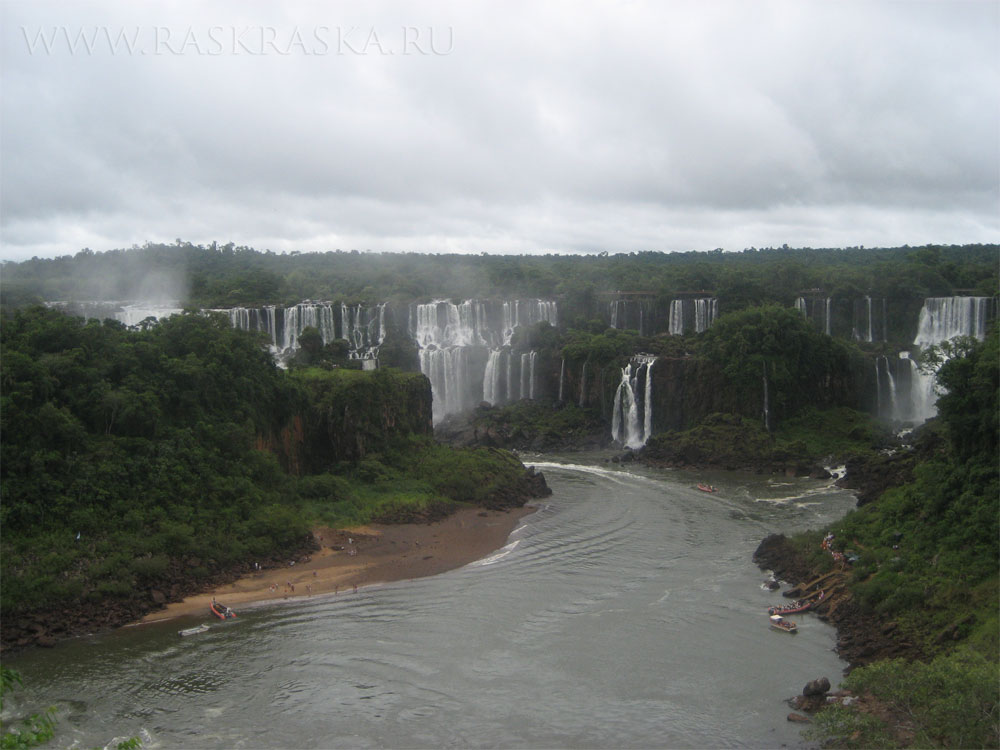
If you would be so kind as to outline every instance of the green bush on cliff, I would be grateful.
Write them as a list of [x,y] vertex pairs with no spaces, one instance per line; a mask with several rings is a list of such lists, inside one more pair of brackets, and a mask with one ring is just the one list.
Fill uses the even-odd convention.
[[786,446],[800,445],[806,455],[816,458],[830,456],[841,460],[846,456],[859,453],[869,453],[878,448],[893,445],[898,441],[871,415],[843,406],[826,409],[807,406],[795,416],[781,422],[774,431],[778,444]]
[[[893,740],[914,747],[997,747],[1000,742],[1000,669],[996,660],[1000,649],[1000,622],[996,608],[1000,595],[1000,476],[997,464],[997,408],[1000,380],[997,327],[992,328],[985,341],[972,344],[964,356],[944,363],[937,378],[948,392],[938,400],[940,428],[948,439],[943,449],[938,446],[932,458],[916,466],[913,482],[890,490],[833,525],[835,548],[858,555],[849,584],[859,603],[868,610],[898,623],[899,631],[923,653],[936,656],[930,663],[897,661],[876,663],[853,671],[846,687],[871,696],[896,719]],[[862,720],[852,707],[821,712],[817,719],[820,730],[842,747],[882,746],[887,730],[870,716]]]
[[0,469],[3,583],[0,604],[5,615],[29,608],[104,596],[138,599],[165,573],[164,557],[184,570],[183,557],[190,555],[216,567],[231,565],[253,554],[275,553],[305,538],[307,524],[291,508],[294,488],[273,457],[254,449],[254,435],[271,430],[301,406],[301,392],[274,365],[257,336],[234,330],[223,316],[181,315],[139,331],[114,323],[86,322],[40,307],[3,316],[0,332],[2,395],[0,414]]
[[[960,649],[927,663],[898,660],[881,661],[852,671],[844,683],[846,689],[868,702],[877,701],[879,705],[878,715],[862,713],[855,705],[822,710],[816,717],[816,728],[809,733],[815,738],[827,740],[832,746],[858,748],[910,746],[917,747],[996,748],[1000,742],[1000,689],[998,685],[996,663],[969,649]],[[889,725],[878,716],[889,718]]]
[[794,309],[777,305],[762,305],[722,315],[703,335],[698,349],[702,355],[719,366],[746,409],[743,414],[756,416],[764,411],[764,383],[766,379],[772,425],[808,406],[830,406],[849,402],[846,392],[855,351],[843,342],[817,332],[801,313]]
[[996,655],[998,644],[996,605],[1000,591],[1000,475],[996,459],[996,415],[1000,373],[997,343],[998,330],[994,328],[985,341],[974,344],[965,356],[943,364],[938,381],[949,390],[939,401],[939,421],[948,440],[944,447],[914,469],[914,482],[888,490],[876,501],[854,511],[833,526],[840,548],[860,556],[854,568],[852,587],[860,602],[871,610],[898,620],[906,632],[930,653],[946,650],[950,644],[965,641]]
[[520,504],[517,488],[524,473],[524,467],[514,455],[506,451],[484,448],[457,449],[437,444],[423,435],[389,441],[378,454],[370,454],[356,464],[340,466],[341,475],[324,474],[300,478],[299,486],[310,514],[331,525],[347,526],[367,523],[388,517],[415,517],[458,504],[489,506]]
[[539,436],[570,442],[575,438],[582,439],[605,430],[605,424],[593,410],[581,408],[572,402],[557,406],[523,400],[511,404],[485,409],[477,409],[473,416],[473,422],[477,428],[494,431],[507,435]]

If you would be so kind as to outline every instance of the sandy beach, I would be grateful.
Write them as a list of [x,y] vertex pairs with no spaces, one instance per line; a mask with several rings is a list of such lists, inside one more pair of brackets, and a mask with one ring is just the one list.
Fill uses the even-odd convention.
[[260,570],[237,581],[174,603],[143,618],[142,622],[153,622],[182,616],[207,614],[212,597],[238,611],[240,603],[288,600],[332,593],[351,594],[356,587],[428,576],[454,569],[484,557],[503,546],[520,519],[536,510],[531,505],[506,511],[489,511],[476,508],[461,509],[443,520],[428,524],[374,525],[349,529],[316,528],[313,533],[320,548],[307,559],[285,567]]

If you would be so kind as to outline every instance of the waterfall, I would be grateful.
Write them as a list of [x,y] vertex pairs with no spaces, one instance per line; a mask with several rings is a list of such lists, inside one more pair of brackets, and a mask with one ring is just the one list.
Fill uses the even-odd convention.
[[701,298],[694,300],[695,314],[695,333],[701,333],[707,330],[712,324],[717,316],[717,308],[718,302],[717,298]]
[[909,378],[908,398],[898,406],[898,410],[894,417],[900,421],[913,422],[919,424],[936,415],[935,374],[922,371],[918,364],[910,355],[909,351],[900,351],[899,356],[900,361],[905,362]]
[[559,383],[558,400],[559,403],[564,403],[565,368],[565,360],[564,356],[561,360],[560,375]]
[[525,398],[529,392],[529,383],[530,353],[522,353],[520,361],[520,382],[519,399]]
[[883,355],[880,359],[884,361],[887,379],[889,395],[889,413],[891,418],[896,419],[897,407],[897,395],[895,378],[889,364],[888,358]]
[[[981,340],[985,338],[987,325],[994,314],[992,297],[962,297],[954,296],[926,298],[918,319],[918,330],[913,342],[914,346],[923,349],[943,343],[957,336],[971,336]],[[892,400],[891,418],[900,421],[920,423],[934,416],[936,411],[935,373],[924,373],[909,351],[900,351],[897,365],[901,367],[894,376],[887,363],[887,373],[890,379],[890,393]]]
[[644,445],[652,433],[652,368],[655,361],[655,357],[647,363],[645,374],[645,391],[643,404],[644,406],[644,424],[642,442]]
[[805,298],[801,297],[797,297],[795,301],[795,307],[804,317],[808,319],[808,314],[806,302]]
[[684,322],[683,301],[679,299],[674,299],[671,303],[669,315],[669,319],[668,330],[671,335],[683,335],[684,331]]
[[271,305],[258,308],[237,307],[222,311],[227,314],[233,327],[243,330],[264,332],[269,336],[271,352],[279,362],[286,360],[299,348],[299,337],[306,327],[317,328],[324,346],[339,337],[348,340],[350,358],[365,361],[366,366],[373,367],[386,332],[384,303],[371,307],[359,304],[352,307],[340,302],[338,316],[332,303],[306,301],[286,308]]
[[[622,369],[622,377],[615,394],[612,415],[612,439],[629,448],[638,448],[644,445],[651,433],[652,421],[652,396],[651,369],[656,357],[649,355],[638,355]],[[639,375],[642,371],[646,379],[642,403],[637,396]],[[644,413],[640,424],[640,411]]]
[[483,381],[483,400],[494,405],[499,402],[499,361],[503,351],[500,349],[490,350]]
[[987,323],[990,317],[992,299],[988,297],[941,297],[925,299],[918,321],[918,332],[913,344],[922,347],[938,344],[960,335],[972,336],[980,340],[985,339]]
[[467,394],[470,348],[462,347],[452,347],[440,349],[431,347],[421,350],[419,354],[421,371],[427,376],[431,383],[433,398],[432,407],[433,418],[436,423],[449,414],[464,411],[474,406]]
[[537,389],[533,370],[537,352],[521,353],[519,378],[514,378],[510,345],[517,328],[545,321],[557,325],[556,302],[538,299],[496,301],[470,300],[458,303],[443,300],[411,305],[409,318],[411,335],[420,349],[421,370],[432,383],[434,422],[440,421],[444,416],[474,408],[479,398],[493,404],[532,397]]
[[585,407],[586,399],[586,385],[587,365],[587,361],[585,361],[582,368],[579,404],[581,408]]
[[832,298],[828,297],[825,300],[825,319],[824,328],[826,335],[831,336],[831,318]]
[[866,341],[870,343],[873,342],[872,319],[872,300],[870,296],[865,297],[866,302],[867,316],[867,337]]
[[506,398],[507,402],[514,401],[513,396],[512,385],[513,381],[512,374],[512,356],[509,350],[506,353]]
[[882,412],[881,403],[881,390],[879,370],[879,364],[881,360],[885,359],[884,356],[876,357],[875,364],[876,396],[875,412],[876,417],[880,417]]
[[616,329],[625,326],[623,325],[619,326],[619,310],[620,304],[624,302],[621,300],[614,300],[610,302],[610,327]]

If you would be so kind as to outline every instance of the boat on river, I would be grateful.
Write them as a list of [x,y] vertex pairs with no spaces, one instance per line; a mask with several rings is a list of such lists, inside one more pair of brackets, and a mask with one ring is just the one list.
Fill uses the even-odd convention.
[[696,488],[704,492],[711,493],[717,492],[717,489],[713,486],[708,484],[700,483],[699,483]]
[[202,624],[195,627],[179,630],[178,634],[183,637],[199,634],[208,631],[210,628],[210,626],[206,624]]
[[823,600],[825,592],[820,590],[819,596],[815,600],[809,599],[801,599],[787,605],[779,606],[772,606],[768,608],[769,615],[785,615],[807,611]]
[[236,614],[232,609],[225,605],[216,601],[213,599],[210,605],[210,609],[215,616],[223,620],[228,619],[235,618]]
[[770,626],[774,629],[785,632],[793,633],[797,632],[797,625],[792,621],[786,620],[780,615],[775,614],[770,616]]

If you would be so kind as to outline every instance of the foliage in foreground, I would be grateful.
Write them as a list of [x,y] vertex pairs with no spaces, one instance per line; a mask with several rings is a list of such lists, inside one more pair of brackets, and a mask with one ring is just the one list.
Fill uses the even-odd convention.
[[1000,747],[1000,674],[1000,622],[998,616],[1000,553],[1000,474],[996,461],[998,441],[997,415],[1000,392],[1000,330],[995,326],[984,341],[970,345],[964,356],[943,364],[938,380],[948,391],[938,401],[940,428],[947,439],[944,449],[916,468],[914,482],[885,492],[880,499],[851,513],[833,526],[837,548],[860,557],[852,569],[850,586],[858,602],[871,613],[895,620],[904,634],[934,659],[929,662],[881,661],[853,671],[844,685],[853,692],[866,695],[867,715],[853,706],[828,709],[818,715],[819,733],[841,747]]
[[[83,321],[40,307],[4,315],[0,329],[0,452],[2,586],[0,606],[5,617],[36,608],[118,600],[145,607],[151,590],[206,582],[221,571],[284,555],[306,544],[310,525],[318,514],[335,523],[365,522],[381,517],[417,516],[453,502],[484,503],[515,484],[524,469],[512,455],[495,451],[460,451],[405,437],[430,420],[429,385],[423,375],[391,371],[303,370],[292,376],[276,368],[259,340],[220,317],[184,314],[136,331],[114,322]],[[365,451],[339,451],[330,437],[314,451],[316,475],[299,478],[283,470],[275,455],[261,447],[301,416],[320,412],[339,417],[329,435]]]
[[387,519],[399,520],[432,516],[454,504],[487,506],[502,500],[503,494],[516,485],[524,473],[523,465],[510,452],[484,448],[452,448],[437,444],[427,437],[412,436],[386,444],[381,452],[370,454],[354,464],[337,466],[334,473],[324,473],[301,477],[298,482],[298,492],[305,502],[308,514],[336,527],[359,525]]
[[814,739],[826,739],[831,746],[854,748],[888,748],[902,746],[941,748],[995,748],[1000,746],[1000,686],[996,662],[968,649],[960,649],[948,655],[940,656],[928,663],[893,660],[879,662],[854,670],[843,684],[845,688],[862,699],[873,711],[863,712],[855,705],[830,707],[818,713],[815,719],[816,728],[810,732]]
[[[6,727],[0,720],[0,750],[24,750],[44,744],[54,736],[56,723],[55,710],[52,706],[41,713],[32,714],[22,719],[17,727]],[[2,711],[5,696],[23,683],[19,673],[6,667],[0,666],[0,711]]]
[[853,568],[851,586],[859,602],[869,610],[898,621],[927,653],[936,653],[957,642],[967,640],[986,653],[998,652],[998,571],[1000,567],[1000,472],[997,465],[997,412],[1000,387],[1000,358],[998,354],[998,328],[994,328],[985,342],[977,343],[965,357],[949,361],[940,369],[939,380],[949,391],[938,401],[940,426],[947,439],[943,450],[916,467],[914,482],[888,491],[877,501],[852,512],[832,527],[840,549],[859,557]]
[[[0,750],[26,750],[48,743],[55,735],[57,720],[55,708],[50,707],[40,714],[34,713],[20,720],[19,727],[8,727],[6,732],[3,722],[0,720]],[[0,665],[0,712],[3,708],[4,697],[18,686],[24,684],[18,671]],[[120,741],[115,746],[116,750],[139,750],[142,746],[141,740],[134,736]]]

